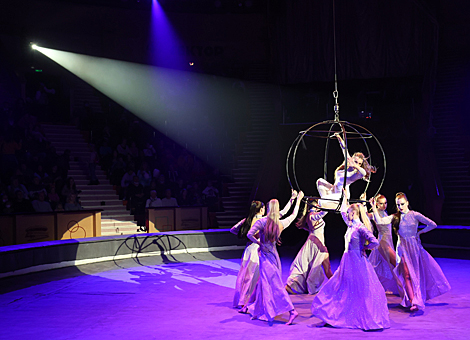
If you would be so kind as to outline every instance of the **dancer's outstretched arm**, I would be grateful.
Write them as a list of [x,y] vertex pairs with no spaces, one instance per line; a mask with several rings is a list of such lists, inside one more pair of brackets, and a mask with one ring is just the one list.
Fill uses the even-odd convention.
[[297,196],[297,199],[296,204],[294,208],[294,210],[290,216],[280,220],[280,225],[281,229],[280,232],[289,226],[294,220],[297,216],[299,208],[300,203],[303,197],[304,197],[304,193],[301,191],[300,191]]
[[279,212],[281,218],[282,217],[289,211],[293,202],[297,196],[298,194],[296,190],[292,190],[291,197],[284,208]]

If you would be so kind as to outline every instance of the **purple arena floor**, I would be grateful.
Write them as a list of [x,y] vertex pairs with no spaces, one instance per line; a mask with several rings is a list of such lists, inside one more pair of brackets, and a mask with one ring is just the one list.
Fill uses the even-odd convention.
[[[0,320],[1,326],[0,339],[142,339],[282,339],[353,339],[358,338],[409,339],[470,339],[470,260],[436,258],[452,285],[451,292],[427,302],[425,311],[412,314],[399,306],[399,297],[388,296],[391,328],[380,332],[367,332],[356,330],[319,327],[320,320],[311,316],[310,309],[313,296],[305,295],[292,296],[293,302],[300,315],[293,326],[284,325],[288,314],[278,317],[272,326],[262,321],[251,321],[248,315],[239,314],[232,306],[233,289],[239,265],[240,251],[190,254],[189,255],[144,257],[139,260],[126,260],[53,270],[0,280]],[[283,277],[288,275],[289,259],[283,259]],[[338,266],[338,261],[333,261],[333,270]]]

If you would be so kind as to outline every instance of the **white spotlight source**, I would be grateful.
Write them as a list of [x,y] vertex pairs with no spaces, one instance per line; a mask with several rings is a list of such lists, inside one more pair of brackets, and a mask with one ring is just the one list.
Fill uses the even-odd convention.
[[38,46],[35,44],[31,44],[31,48],[34,50],[37,50]]

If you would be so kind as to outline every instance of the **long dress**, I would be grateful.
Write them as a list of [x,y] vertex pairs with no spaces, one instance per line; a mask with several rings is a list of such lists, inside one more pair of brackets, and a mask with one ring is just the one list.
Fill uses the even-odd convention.
[[[425,301],[441,295],[450,290],[450,285],[440,267],[430,254],[423,248],[417,233],[418,224],[421,223],[427,226],[436,226],[436,223],[418,212],[409,210],[407,213],[402,213],[399,225],[397,249],[396,248],[397,260],[397,265],[394,270],[399,282],[399,292],[402,299],[401,304],[404,307],[411,307],[414,303],[422,311],[425,307]],[[402,262],[406,263],[410,276],[414,294],[413,302],[411,301],[403,287],[405,287],[405,272]],[[382,219],[382,223],[392,223],[393,215]]]
[[[391,230],[391,223],[385,224],[381,224],[375,220],[379,234],[378,237],[379,247],[372,250],[369,256],[369,260],[386,292],[390,292],[394,294],[399,294],[398,284],[397,286],[398,279],[394,271],[394,267],[392,264],[387,248],[394,249],[393,240]],[[382,218],[388,216],[387,211],[378,211]]]
[[[345,235],[345,251],[341,260],[340,265],[328,282],[323,286],[315,297],[312,304],[312,314],[334,327],[345,328],[357,328],[365,330],[389,328],[389,314],[385,292],[373,268],[364,253],[364,248],[371,249],[378,246],[378,241],[368,229],[357,219],[348,223],[346,213],[342,212],[343,218],[348,225],[348,229]],[[369,241],[369,245],[365,246],[365,241]]]
[[[240,269],[237,276],[233,304],[234,308],[241,308],[249,303],[257,284],[259,277],[259,258],[258,251],[259,247],[258,244],[248,241],[241,260]],[[245,221],[245,219],[243,219],[231,228],[230,232],[234,234],[238,234],[240,228]],[[292,203],[290,199],[286,206],[279,212],[282,217],[290,208]],[[257,215],[253,218],[251,226],[262,216]]]
[[[267,217],[263,217],[253,225],[248,234],[249,236],[253,236],[259,231],[260,241],[264,248],[259,248],[259,258],[260,264],[259,268],[260,274],[254,297],[254,301],[248,306],[248,311],[254,318],[265,321],[272,322],[276,316],[295,309],[288,294],[285,289],[282,278],[281,267],[281,262],[276,248],[276,244],[265,239],[265,234],[264,229],[267,223]],[[298,204],[291,215],[280,221],[284,230],[294,220],[298,212]]]
[[[237,277],[233,302],[233,306],[236,308],[240,308],[246,305],[254,291],[259,277],[259,261],[258,250],[259,246],[255,243],[248,241],[247,245],[242,256],[240,267]],[[242,220],[232,227],[230,231],[235,234],[237,234],[240,227],[244,223],[245,219]]]
[[325,223],[323,219],[327,212],[323,211],[321,212],[313,212],[309,214],[307,222],[309,230],[309,235],[305,243],[297,255],[290,267],[290,273],[286,283],[296,294],[314,294],[318,292],[326,277],[322,267],[323,261],[328,258],[329,254],[325,252],[324,241],[324,231]]

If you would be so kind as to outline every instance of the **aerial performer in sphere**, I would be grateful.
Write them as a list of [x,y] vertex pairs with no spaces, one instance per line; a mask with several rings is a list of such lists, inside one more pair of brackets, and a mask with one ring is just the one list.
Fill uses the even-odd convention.
[[328,279],[333,275],[331,269],[328,250],[325,245],[324,234],[325,223],[323,217],[328,213],[325,211],[321,211],[315,208],[308,209],[308,205],[305,204],[301,218],[296,223],[296,227],[306,229],[309,233],[308,238],[291,265],[288,280],[287,278],[286,289],[290,294],[314,294],[318,292],[326,277]]
[[[345,189],[348,194],[348,200],[349,198],[349,186],[353,183],[360,179],[367,181],[370,181],[371,174],[376,172],[376,168],[370,165],[363,153],[359,152],[354,153],[352,157],[350,156],[348,151],[347,156],[347,167],[346,172],[344,163],[339,166],[335,171],[335,180],[334,185],[322,178],[318,179],[316,183],[318,191],[322,200],[319,201],[319,206],[326,209],[334,209],[338,206],[341,197],[341,193],[344,183],[344,179],[346,175]],[[343,153],[346,149],[346,145],[338,132],[334,134],[338,140]]]
[[[397,265],[394,270],[399,282],[400,297],[402,298],[401,305],[404,307],[409,307],[411,311],[424,310],[426,301],[443,294],[450,290],[450,284],[436,261],[432,257],[421,245],[420,235],[430,231],[437,227],[436,223],[418,212],[409,209],[409,202],[405,194],[400,192],[396,194],[395,202],[396,202],[398,212],[382,219],[377,211],[375,199],[371,199],[371,203],[376,221],[381,224],[386,224],[391,223],[394,230],[398,237],[398,241],[396,250],[397,260]],[[418,232],[418,223],[426,224],[425,228]]]

